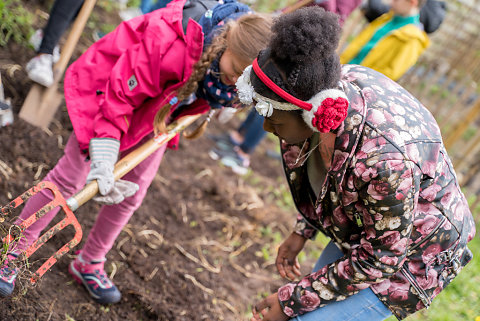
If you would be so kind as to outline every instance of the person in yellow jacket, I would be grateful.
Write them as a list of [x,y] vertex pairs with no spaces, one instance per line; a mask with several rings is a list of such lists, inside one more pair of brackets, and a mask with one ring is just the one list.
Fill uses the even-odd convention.
[[341,54],[340,58],[341,64],[359,64],[373,69],[384,74],[393,80],[397,80],[411,67],[415,64],[419,57],[429,45],[430,41],[419,20],[419,11],[426,0],[392,0],[391,7],[391,11],[379,17],[362,30],[360,34],[355,38]]

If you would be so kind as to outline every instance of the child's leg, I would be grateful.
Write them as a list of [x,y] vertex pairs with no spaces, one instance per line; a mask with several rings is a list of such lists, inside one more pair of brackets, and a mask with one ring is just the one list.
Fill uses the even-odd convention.
[[262,125],[263,123],[264,117],[259,114],[258,113],[255,108],[252,108],[246,118],[237,130],[237,132],[241,134],[243,136],[245,136],[245,134],[252,126],[256,126],[259,118],[262,119]]
[[57,45],[61,37],[64,32],[74,20],[75,17],[81,8],[84,1],[82,0],[56,0],[51,10],[49,19],[44,30],[44,36],[41,45],[39,49],[39,53],[43,53],[52,54],[55,46]]
[[315,321],[319,320],[326,321],[380,321],[385,319],[392,315],[389,309],[377,297],[369,287],[342,301],[334,302],[315,310],[292,319],[295,321]]
[[322,252],[320,257],[316,263],[313,269],[313,273],[319,270],[326,265],[327,265],[334,262],[338,259],[342,257],[344,255],[343,253],[332,240],[331,240]]
[[[334,302],[315,310],[292,319],[295,321],[314,321],[318,320],[327,321],[348,321],[352,320],[359,321],[378,321],[383,320],[392,315],[390,311],[377,297],[369,287],[358,292],[357,294],[353,295],[342,301]],[[313,270],[316,271],[324,266],[333,262],[344,255],[333,242],[330,242],[322,253]]]
[[[46,176],[42,181],[49,181],[55,184],[65,199],[71,196],[79,190],[85,183],[86,177],[90,169],[89,162],[85,162],[85,155],[81,154],[75,134],[72,134],[69,139],[65,148],[64,153],[55,166]],[[50,222],[58,212],[60,208],[55,208],[46,214],[26,230],[18,245],[17,250],[25,250],[31,243],[37,239],[40,233]],[[52,193],[48,190],[44,190],[28,200],[15,224],[19,224],[53,199]]]
[[148,12],[151,12],[158,9],[166,7],[167,5],[171,0],[157,0],[156,3],[152,4],[150,7]]
[[140,186],[136,194],[131,197],[125,199],[122,203],[109,206],[103,206],[89,234],[86,242],[82,250],[82,258],[86,261],[100,260],[104,258],[113,245],[116,239],[134,212],[141,204],[148,189],[156,174],[166,148],[165,145],[147,158],[131,171],[122,178],[136,183]]
[[249,115],[248,117],[252,116],[247,127],[245,125],[243,135],[244,139],[241,145],[239,145],[241,150],[245,153],[248,154],[252,153],[262,140],[265,136],[266,132],[263,128],[264,117],[259,114],[254,110],[255,113],[253,115]]

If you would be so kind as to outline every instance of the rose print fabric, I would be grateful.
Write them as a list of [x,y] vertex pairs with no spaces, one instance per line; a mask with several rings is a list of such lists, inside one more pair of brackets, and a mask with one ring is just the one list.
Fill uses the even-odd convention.
[[313,238],[319,230],[330,237],[341,247],[344,257],[295,283],[290,283],[278,289],[278,297],[285,313],[291,317],[308,312],[335,301],[339,301],[369,286],[399,320],[430,305],[434,297],[440,293],[473,257],[466,244],[476,235],[474,221],[465,198],[459,188],[453,167],[443,145],[439,128],[431,113],[403,88],[388,78],[370,69],[354,65],[344,65],[340,87],[351,101],[348,115],[337,131],[333,160],[319,195],[315,195],[308,181],[306,165],[295,163],[301,147],[281,142],[285,172],[298,212],[295,232],[307,238]]

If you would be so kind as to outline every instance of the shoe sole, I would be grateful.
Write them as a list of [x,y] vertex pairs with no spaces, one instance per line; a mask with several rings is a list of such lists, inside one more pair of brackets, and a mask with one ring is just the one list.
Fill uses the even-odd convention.
[[243,167],[236,164],[232,162],[224,161],[222,158],[221,162],[224,166],[228,167],[235,173],[239,175],[244,175],[248,173],[248,168]]
[[76,270],[74,266],[74,262],[72,261],[69,266],[69,272],[72,276],[76,282],[84,286],[84,287],[88,292],[93,299],[98,303],[103,304],[111,304],[119,302],[121,300],[110,302],[106,302],[102,300],[95,294],[89,289],[88,285],[81,276],[80,272]]
[[[239,175],[243,175],[247,174],[249,169],[244,167],[238,166],[235,165],[229,162],[225,162],[222,160],[221,159],[221,163],[225,166],[231,169],[232,169],[233,172]],[[218,161],[220,158],[220,156],[212,150],[211,149],[208,153],[209,156],[214,160]]]
[[52,82],[46,82],[40,78],[38,78],[34,76],[32,78],[32,75],[28,74],[28,77],[33,81],[43,86],[48,88],[49,87],[53,84],[53,79]]
[[208,154],[210,157],[211,158],[214,160],[219,160],[219,155],[217,154],[212,150],[211,149],[208,153]]

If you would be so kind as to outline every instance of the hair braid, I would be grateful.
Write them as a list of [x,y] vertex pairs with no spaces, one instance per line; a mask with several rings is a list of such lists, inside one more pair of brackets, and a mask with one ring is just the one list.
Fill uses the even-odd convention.
[[[195,65],[191,75],[185,84],[178,90],[177,95],[178,101],[184,100],[197,90],[200,81],[204,79],[206,71],[214,60],[222,54],[228,47],[236,57],[247,59],[251,62],[258,55],[259,51],[265,48],[270,38],[272,21],[271,16],[263,14],[246,14],[235,20],[231,20],[225,25],[220,33],[214,37],[212,42],[202,55],[200,59]],[[170,113],[172,105],[168,103],[157,112],[154,122],[154,127],[155,133],[163,133],[167,132],[165,120]],[[208,119],[204,123],[190,134],[186,138],[194,138],[200,135],[206,127]]]
[[[202,80],[205,76],[206,71],[213,61],[220,53],[226,49],[226,36],[228,30],[223,30],[212,42],[212,43],[202,55],[199,61],[195,64],[191,75],[187,81],[178,91],[177,95],[178,101],[181,101],[188,98],[192,93],[196,92],[198,86],[198,82]],[[170,113],[172,105],[168,102],[156,114],[154,122],[154,126],[155,134],[167,132],[165,121],[166,118]]]

